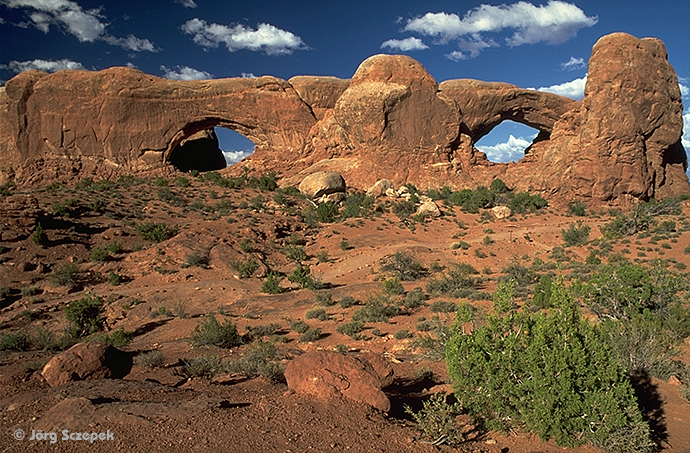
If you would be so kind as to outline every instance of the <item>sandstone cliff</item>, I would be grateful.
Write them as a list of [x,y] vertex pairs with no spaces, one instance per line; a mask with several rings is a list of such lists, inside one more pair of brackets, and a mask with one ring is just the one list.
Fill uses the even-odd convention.
[[[334,170],[343,173],[350,187],[366,188],[384,177],[398,185],[410,181],[422,189],[446,184],[458,188],[487,184],[499,176],[512,188],[542,192],[546,197],[602,202],[621,202],[690,193],[686,174],[687,160],[680,139],[682,132],[682,105],[677,78],[661,41],[618,33],[602,37],[593,47],[583,102],[505,84],[462,79],[437,83],[419,62],[401,55],[374,55],[363,62],[349,81],[331,77],[299,76],[286,81],[273,77],[195,81],[170,81],[127,68],[113,68],[97,72],[63,71],[51,75],[36,71],[21,73],[0,89],[0,180],[14,178],[20,183],[48,180],[78,173],[106,176],[160,169],[175,165],[179,170],[220,168],[216,138],[208,132],[218,125],[235,130],[256,143],[255,153],[240,165],[260,171],[278,171],[286,183],[296,183],[309,172]],[[473,145],[503,120],[513,120],[537,128],[540,133],[524,159],[506,164],[489,162]]]

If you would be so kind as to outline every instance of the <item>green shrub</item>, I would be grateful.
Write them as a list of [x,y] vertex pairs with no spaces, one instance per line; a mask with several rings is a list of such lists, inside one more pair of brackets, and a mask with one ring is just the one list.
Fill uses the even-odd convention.
[[434,313],[451,313],[456,311],[457,307],[455,303],[448,301],[434,301],[429,307],[430,311]]
[[393,204],[392,208],[392,212],[402,220],[406,219],[412,215],[416,212],[416,207],[414,203],[410,201],[404,200]]
[[426,294],[421,288],[417,287],[407,293],[402,303],[402,307],[408,310],[413,310],[424,305],[427,298]]
[[317,305],[322,306],[329,307],[335,305],[336,302],[333,300],[331,292],[317,292],[315,297]]
[[437,278],[430,280],[426,286],[426,292],[433,296],[447,296],[455,298],[467,297],[476,290],[481,283],[482,279],[473,275],[479,273],[472,266],[456,265],[453,268],[443,273]]
[[64,309],[65,317],[69,324],[68,330],[75,338],[80,338],[101,330],[104,322],[102,315],[104,308],[102,299],[96,296],[89,295],[81,299],[71,301]]
[[310,329],[310,328],[309,324],[304,321],[299,320],[301,321],[295,321],[291,323],[290,324],[290,329],[300,334],[303,334]]
[[279,273],[275,272],[268,272],[267,276],[263,283],[262,282],[261,292],[269,294],[280,294],[283,290],[280,285],[283,278]]
[[236,326],[227,319],[222,325],[217,320],[214,314],[211,313],[207,315],[205,320],[201,320],[196,326],[189,340],[194,347],[207,346],[215,346],[223,348],[231,348],[242,344],[242,339],[237,330]]
[[270,337],[277,334],[281,327],[278,323],[271,323],[270,324],[248,327],[246,332],[245,337],[249,342],[254,341],[261,339],[265,337]]
[[181,266],[184,268],[195,267],[199,267],[207,270],[210,260],[208,255],[196,252],[192,252],[194,253],[187,254],[185,258],[185,263]]
[[163,366],[164,362],[164,358],[163,353],[159,350],[151,350],[153,351],[143,352],[137,355],[134,360],[135,364],[151,368],[155,368]]
[[331,223],[335,222],[339,215],[339,209],[337,203],[329,202],[324,203],[320,203],[316,208],[315,212],[316,216],[316,220],[321,223]]
[[300,342],[305,343],[314,342],[320,339],[322,334],[322,332],[320,328],[309,328],[308,330],[303,333],[300,337]]
[[578,246],[585,245],[589,241],[589,237],[591,228],[587,225],[583,225],[581,221],[578,221],[576,226],[575,224],[570,224],[568,230],[561,230],[561,232],[565,247]]
[[411,281],[416,280],[426,275],[426,270],[419,262],[415,261],[411,254],[404,252],[396,252],[396,253],[388,255],[381,259],[381,265],[380,269],[382,272],[391,273],[401,281]]
[[586,216],[586,206],[583,202],[579,201],[573,201],[568,204],[567,209],[567,214],[573,215],[576,216]]
[[355,312],[352,317],[353,321],[374,322],[388,322],[390,317],[400,315],[400,308],[394,305],[388,304],[383,298],[377,297],[370,297],[363,307],[362,307]]
[[183,364],[182,373],[188,377],[200,377],[209,379],[215,376],[222,371],[222,361],[215,355],[203,355],[190,359],[183,359]]
[[283,379],[283,369],[281,363],[282,355],[275,343],[258,341],[251,344],[239,359],[231,360],[225,364],[225,369],[231,373],[242,373],[249,377],[262,376],[273,381],[279,381]]
[[410,337],[410,333],[409,333],[408,329],[400,329],[393,334],[394,338],[398,340],[402,340]]
[[179,230],[178,226],[169,226],[163,222],[146,222],[136,226],[136,231],[145,239],[152,242],[158,243],[171,238],[178,234]]
[[48,239],[46,235],[40,222],[37,222],[35,230],[32,236],[32,241],[35,245],[39,246],[43,246],[47,245]]
[[340,249],[344,251],[350,249],[350,246],[346,239],[342,239],[339,245]]
[[508,187],[506,186],[505,182],[498,178],[495,178],[491,183],[489,189],[490,187],[491,192],[497,195],[502,194],[503,194],[509,191]]
[[293,283],[297,284],[300,288],[305,289],[309,289],[314,290],[322,288],[322,283],[312,275],[310,267],[306,265],[299,264],[294,270],[292,274],[288,276],[288,280]]
[[117,286],[122,282],[123,278],[122,276],[118,274],[113,271],[110,271],[107,277],[107,283],[108,283],[113,286]]
[[288,260],[293,262],[300,263],[307,259],[307,255],[304,246],[292,244],[288,244],[283,247],[282,251],[285,255]]
[[341,298],[338,302],[340,307],[344,309],[349,308],[357,304],[358,303],[356,299],[351,296],[347,295]]
[[263,191],[273,191],[277,189],[278,185],[276,179],[276,172],[271,172],[267,174],[263,174],[258,177],[252,177],[248,182],[248,186]]
[[486,419],[488,427],[502,429],[523,427],[538,434],[542,439],[554,439],[559,445],[572,446],[588,441],[599,447],[616,452],[632,451],[651,452],[655,447],[651,440],[649,427],[643,419],[631,385],[612,351],[606,346],[597,327],[581,317],[578,306],[561,282],[553,285],[549,313],[531,313],[513,310],[512,288],[503,286],[494,300],[494,312],[488,316],[486,324],[468,334],[457,324],[447,347],[447,366],[458,401],[474,415]]
[[305,315],[306,320],[307,319],[317,319],[321,321],[326,321],[329,317],[325,309],[321,308],[315,308],[307,311]]
[[90,256],[90,260],[96,262],[104,262],[108,260],[109,258],[109,254],[107,250],[103,248],[99,247],[95,247],[97,248],[92,249]]
[[28,334],[24,332],[9,332],[0,334],[0,351],[26,351],[31,349],[31,340]]
[[109,253],[117,254],[122,252],[123,251],[123,247],[121,243],[117,241],[113,241],[108,244],[108,245],[106,249]]
[[405,405],[405,412],[411,415],[414,420],[432,445],[438,446],[442,444],[453,446],[460,444],[465,440],[461,430],[462,427],[457,425],[456,419],[462,412],[462,406],[457,402],[451,404],[447,402],[447,395],[440,393],[435,393],[430,396],[430,398],[422,403],[422,409],[416,413],[410,406]]
[[405,290],[399,279],[396,277],[384,280],[382,287],[384,294],[389,295],[401,295],[405,293]]
[[133,338],[133,332],[127,331],[123,328],[113,331],[107,335],[104,339],[106,343],[116,347],[120,348],[124,347],[130,343]]
[[363,193],[352,192],[348,195],[343,204],[343,208],[340,214],[342,219],[361,217],[368,214],[373,210],[374,204],[374,198]]
[[339,325],[336,330],[338,333],[352,337],[354,339],[358,339],[359,335],[364,329],[365,323],[361,321],[357,321],[353,320],[353,321]]
[[178,187],[180,187],[184,188],[189,187],[189,179],[185,177],[177,177],[175,181],[175,185]]
[[540,309],[545,309],[550,307],[552,284],[553,283],[551,277],[547,274],[545,274],[540,277],[539,282],[535,285],[533,297],[531,304],[533,306]]

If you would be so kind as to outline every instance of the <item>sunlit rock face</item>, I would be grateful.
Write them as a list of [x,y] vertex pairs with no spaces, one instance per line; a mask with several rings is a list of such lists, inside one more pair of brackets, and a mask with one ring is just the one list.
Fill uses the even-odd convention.
[[[113,68],[101,71],[24,72],[10,80],[0,92],[0,179],[31,183],[80,173],[104,177],[174,167],[181,171],[222,169],[225,165],[211,129],[220,126],[235,130],[256,144],[254,154],[224,171],[276,171],[284,184],[298,184],[306,175],[319,171],[335,171],[343,175],[351,188],[367,189],[380,179],[389,179],[397,186],[408,181],[423,189],[445,185],[457,188],[487,185],[498,176],[512,188],[538,192],[551,199],[617,203],[689,193],[686,154],[681,144],[682,106],[677,78],[661,41],[618,33],[602,37],[593,47],[584,99],[580,101],[500,83],[461,79],[437,82],[417,60],[401,55],[374,55],[363,62],[349,81],[333,77],[299,76],[287,81],[273,77],[195,81],[174,81],[151,76],[129,68]],[[524,158],[515,163],[491,163],[474,144],[505,119],[522,123],[541,131]]]

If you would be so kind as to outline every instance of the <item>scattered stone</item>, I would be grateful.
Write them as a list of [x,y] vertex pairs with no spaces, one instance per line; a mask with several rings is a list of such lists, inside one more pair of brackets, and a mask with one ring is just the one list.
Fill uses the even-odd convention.
[[510,217],[512,214],[512,210],[507,206],[496,206],[492,208],[492,211],[494,215],[497,219],[504,219]]
[[441,216],[441,212],[439,208],[434,201],[429,201],[421,204],[418,208],[416,214],[422,216],[426,218],[428,217],[435,218]]
[[386,195],[387,190],[395,188],[391,180],[386,179],[382,179],[377,181],[374,185],[367,190],[366,194],[375,198],[378,198]]
[[299,186],[300,192],[312,198],[319,198],[323,196],[340,192],[345,194],[346,190],[346,184],[344,178],[339,173],[323,171],[324,172],[319,172],[313,173],[303,179]]
[[132,356],[112,346],[99,342],[91,342],[89,343],[78,343],[67,350],[54,356],[44,367],[41,374],[48,384],[53,387],[65,384],[72,381],[91,379],[122,378],[130,372],[132,365]]
[[319,398],[329,398],[341,396],[370,405],[385,412],[390,411],[390,401],[381,389],[392,382],[392,369],[381,361],[371,357],[357,356],[328,351],[312,351],[304,354],[289,362],[285,371],[285,377],[289,388],[299,393],[309,394]]

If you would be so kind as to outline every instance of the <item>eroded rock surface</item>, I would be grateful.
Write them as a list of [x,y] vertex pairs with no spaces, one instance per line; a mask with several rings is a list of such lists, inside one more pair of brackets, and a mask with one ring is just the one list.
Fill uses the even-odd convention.
[[122,378],[128,374],[132,366],[132,358],[126,353],[104,343],[96,342],[78,343],[67,350],[54,356],[44,367],[41,374],[51,387],[62,385],[72,381],[91,379]]
[[329,351],[312,351],[304,354],[289,362],[285,371],[285,377],[289,388],[297,392],[312,395],[318,398],[329,398],[341,396],[370,405],[382,411],[390,411],[390,401],[381,389],[392,383],[392,367],[379,357],[347,355]]
[[[551,200],[619,203],[689,193],[686,155],[681,143],[682,105],[677,78],[661,41],[618,33],[602,37],[593,47],[584,100],[577,101],[552,94],[518,88],[510,84],[460,79],[437,83],[419,62],[402,55],[374,55],[363,62],[349,81],[332,77],[298,76],[286,81],[273,77],[195,81],[170,81],[127,68],[113,68],[97,72],[61,71],[50,75],[32,70],[12,78],[0,92],[0,183],[13,177],[22,184],[88,172],[104,177],[163,168],[178,161],[178,170],[203,169],[191,150],[175,155],[178,145],[219,125],[237,131],[257,144],[254,152],[240,167],[260,172],[277,171],[285,184],[298,184],[305,176],[318,171],[336,171],[343,175],[351,187],[365,190],[384,178],[398,186],[409,181],[421,189],[448,185],[456,189],[486,185],[499,176],[510,188],[540,193]],[[515,163],[492,163],[473,145],[503,120],[518,121],[541,131],[524,158]]]

